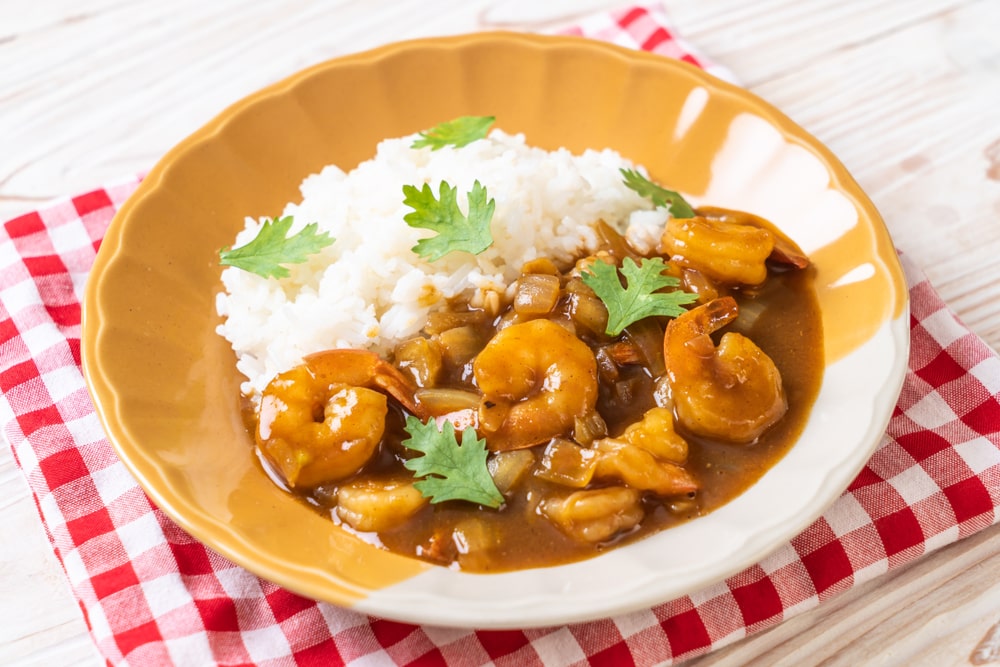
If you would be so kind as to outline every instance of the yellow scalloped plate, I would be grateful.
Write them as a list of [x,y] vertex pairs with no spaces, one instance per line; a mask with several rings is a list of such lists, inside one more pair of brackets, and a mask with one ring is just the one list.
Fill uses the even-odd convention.
[[[487,33],[400,43],[316,65],[236,103],[165,155],[116,216],[101,247],[86,293],[83,332],[84,371],[99,415],[118,454],[155,503],[196,539],[260,576],[309,597],[398,620],[475,627],[521,627],[583,620],[628,611],[692,592],[754,563],[810,523],[842,492],[879,442],[903,380],[908,346],[906,288],[892,243],[874,206],[830,151],[763,100],[683,63],[579,38]],[[654,178],[702,203],[747,210],[769,218],[803,246],[814,260],[824,328],[826,365],[820,393],[803,434],[787,456],[744,494],[708,516],[581,563],[492,575],[465,574],[387,553],[348,535],[275,487],[255,464],[240,413],[234,353],[215,332],[214,296],[220,289],[217,249],[231,243],[245,216],[267,215],[298,199],[299,181],[331,162],[347,170],[371,156],[379,140],[408,134],[467,113],[497,116],[498,126],[544,148],[612,148],[648,168]]]

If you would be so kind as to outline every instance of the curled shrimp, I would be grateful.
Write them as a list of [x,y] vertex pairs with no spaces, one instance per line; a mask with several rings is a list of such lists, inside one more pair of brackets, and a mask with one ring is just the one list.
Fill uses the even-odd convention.
[[641,522],[645,514],[641,502],[641,492],[635,489],[617,486],[589,489],[576,491],[565,497],[552,496],[544,500],[540,506],[541,512],[568,536],[579,542],[592,544],[607,540],[619,533],[630,530]]
[[708,219],[731,225],[741,225],[755,227],[766,230],[771,234],[774,244],[767,261],[789,268],[804,269],[810,265],[809,259],[797,244],[767,219],[745,212],[716,207],[700,207],[697,211],[698,215]]
[[501,451],[528,447],[571,432],[576,419],[593,412],[598,394],[596,359],[588,346],[560,325],[544,318],[511,325],[497,333],[473,361],[474,376],[483,395],[479,410],[479,427],[493,451]]
[[768,261],[797,269],[808,266],[808,259],[791,239],[781,233],[766,220],[750,214],[723,209],[707,208],[697,210],[698,215],[691,218],[672,218],[668,221],[661,240],[660,250],[671,257],[673,261],[686,268],[694,269],[710,279],[725,285],[741,285],[754,286],[763,283],[768,274]]
[[337,490],[337,505],[335,510],[339,519],[357,530],[364,532],[378,532],[388,530],[405,522],[429,502],[414,485],[413,476],[405,476],[382,478],[359,476],[339,486]]
[[661,496],[669,496],[695,492],[699,489],[697,482],[691,474],[679,465],[658,458],[645,449],[616,439],[609,438],[594,442],[593,449],[597,454],[593,475],[595,479],[606,480],[610,479],[619,480],[628,487],[643,491],[649,491]]
[[723,297],[688,311],[670,322],[664,338],[664,348],[668,378],[678,423],[685,429],[694,434],[737,443],[750,443],[781,418],[788,409],[779,372],[771,359],[752,341],[741,334],[730,332],[724,334],[717,348],[709,335],[734,319],[738,313],[738,306],[732,297]]
[[719,221],[698,216],[691,218],[671,218],[668,222],[661,241],[661,251],[669,254],[673,261],[685,267],[694,268],[713,280],[726,284],[759,285],[767,278],[766,260],[773,250],[774,242],[772,235],[766,230],[746,225],[732,225]]
[[410,411],[420,415],[422,411],[413,398],[413,391],[402,373],[373,353],[360,350],[336,349],[307,356],[302,364],[277,375],[264,390],[259,407],[256,441],[260,450],[282,476],[290,487],[312,487],[322,483],[345,479],[358,471],[374,454],[384,432],[388,393]]

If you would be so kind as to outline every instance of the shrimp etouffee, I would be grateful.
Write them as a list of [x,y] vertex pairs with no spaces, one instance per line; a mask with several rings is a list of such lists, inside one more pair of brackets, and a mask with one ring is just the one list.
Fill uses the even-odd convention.
[[[260,460],[274,481],[358,536],[391,551],[466,571],[487,572],[551,565],[586,558],[711,511],[745,490],[786,452],[801,431],[821,380],[823,361],[821,322],[808,258],[769,223],[752,215],[704,207],[688,218],[670,219],[655,250],[644,256],[608,225],[598,224],[600,248],[563,266],[543,257],[527,263],[513,287],[469,302],[457,300],[430,314],[420,335],[404,341],[384,357],[362,350],[332,350],[308,356],[303,364],[278,375],[249,410]],[[407,444],[415,420],[455,436],[462,448],[478,446],[495,502],[435,497],[424,489],[412,463],[422,454]],[[597,261],[616,268],[618,287],[632,287],[625,267],[651,261],[669,286],[653,289],[654,294],[685,293],[675,316],[658,313],[627,322],[619,333],[608,333],[611,308],[593,284]]]

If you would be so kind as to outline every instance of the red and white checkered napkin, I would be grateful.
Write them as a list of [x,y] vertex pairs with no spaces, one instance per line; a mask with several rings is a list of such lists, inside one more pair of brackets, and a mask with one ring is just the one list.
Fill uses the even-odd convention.
[[[259,579],[195,542],[154,507],[117,459],[93,410],[80,370],[80,297],[100,240],[116,209],[137,186],[135,178],[10,220],[0,235],[0,420],[30,486],[55,553],[63,565],[100,651],[111,664],[254,665],[406,664],[411,665],[649,664],[690,658],[776,624],[842,591],[997,522],[1000,502],[1000,358],[958,322],[915,267],[905,265],[912,302],[912,353],[904,388],[882,445],[844,495],[811,527],[759,563],[717,585],[645,611],[573,626],[507,631],[473,631],[392,623],[302,598]],[[678,45],[656,7],[640,7],[591,18],[574,31],[700,63]]]

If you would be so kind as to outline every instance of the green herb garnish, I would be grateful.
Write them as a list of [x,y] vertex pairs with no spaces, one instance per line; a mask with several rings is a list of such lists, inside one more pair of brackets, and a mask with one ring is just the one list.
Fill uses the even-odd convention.
[[404,204],[415,210],[403,217],[410,227],[429,229],[438,232],[437,236],[419,240],[412,250],[425,259],[434,261],[455,250],[478,254],[487,249],[494,241],[489,227],[495,208],[495,201],[488,198],[486,190],[477,180],[467,196],[469,212],[467,216],[462,213],[457,204],[457,189],[442,181],[439,188],[440,198],[435,198],[432,190],[427,183],[420,189],[412,185],[403,185]]
[[434,151],[449,145],[461,147],[487,136],[490,127],[496,119],[492,116],[464,116],[442,123],[419,134],[421,138],[414,141],[410,148],[418,148],[429,147]]
[[640,195],[651,200],[656,207],[669,207],[670,214],[675,218],[690,218],[695,217],[695,212],[679,193],[664,188],[650,181],[636,170],[620,169],[625,185]]
[[293,222],[292,215],[277,219],[265,221],[255,238],[247,244],[235,249],[225,248],[220,250],[220,264],[233,266],[264,277],[282,278],[289,276],[289,271],[284,265],[305,262],[309,256],[332,244],[334,240],[327,232],[317,233],[318,223],[310,223],[295,235],[285,237]]
[[661,292],[662,288],[679,286],[679,279],[662,274],[667,266],[661,257],[651,259],[643,258],[638,266],[632,258],[625,258],[620,271],[626,280],[626,287],[622,286],[617,267],[602,260],[595,261],[581,276],[584,283],[591,287],[607,308],[609,316],[606,331],[608,335],[617,336],[630,324],[650,316],[668,316],[675,317],[687,311],[681,306],[697,301],[697,295],[679,290]]
[[432,418],[425,424],[415,417],[409,416],[406,421],[405,430],[412,436],[401,443],[407,448],[422,452],[423,456],[412,458],[404,462],[404,466],[422,479],[414,483],[415,488],[433,503],[451,500],[465,500],[493,508],[499,507],[505,498],[496,487],[487,467],[487,456],[486,441],[478,438],[474,429],[470,426],[463,431],[461,444],[457,443],[453,423],[445,421],[440,431]]

